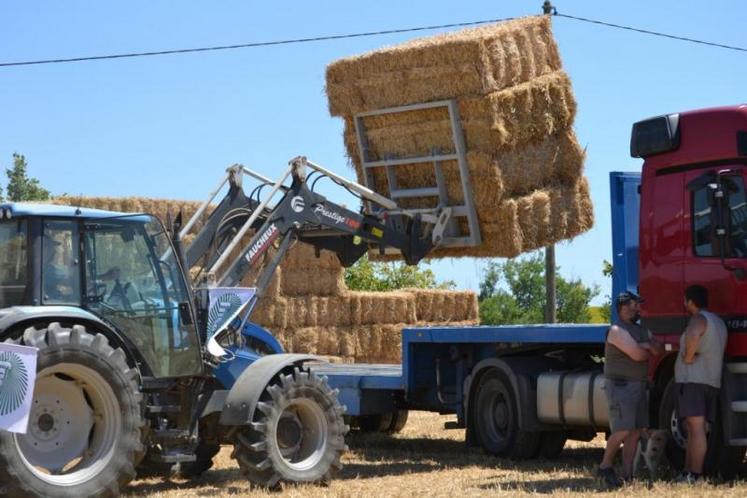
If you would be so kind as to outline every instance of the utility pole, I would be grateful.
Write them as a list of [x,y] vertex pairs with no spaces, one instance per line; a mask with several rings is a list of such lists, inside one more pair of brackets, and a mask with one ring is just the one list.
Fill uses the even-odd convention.
[[557,323],[556,308],[556,284],[555,245],[550,245],[545,248],[545,280],[546,296],[545,319],[546,323]]

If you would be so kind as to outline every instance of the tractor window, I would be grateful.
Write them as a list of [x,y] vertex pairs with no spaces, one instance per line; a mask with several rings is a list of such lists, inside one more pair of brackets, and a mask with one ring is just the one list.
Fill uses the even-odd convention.
[[42,276],[43,304],[67,304],[80,305],[80,300],[79,286],[80,282],[78,251],[77,223],[73,221],[46,221],[44,224],[42,242]]
[[167,239],[159,244],[159,235],[163,230],[157,221],[143,222],[143,216],[105,220],[87,226],[85,235],[86,265],[87,307],[114,324],[136,345],[156,377],[170,377],[192,375],[201,372],[201,358],[199,345],[189,312],[187,293],[177,267]]
[[[692,219],[694,252],[696,256],[711,257],[720,256],[719,246],[720,241],[714,230],[715,222],[713,217],[715,212],[712,208],[708,186],[692,192]],[[729,209],[730,213],[729,226],[730,235],[725,250],[726,257],[747,258],[747,201],[745,192],[743,177],[731,176],[726,179],[729,183]]]
[[0,308],[24,304],[27,287],[27,224],[25,220],[16,220],[0,222]]

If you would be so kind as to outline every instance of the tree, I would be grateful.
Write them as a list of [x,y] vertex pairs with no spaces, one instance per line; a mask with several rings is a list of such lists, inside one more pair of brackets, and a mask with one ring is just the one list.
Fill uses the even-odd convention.
[[23,201],[48,200],[50,197],[50,192],[41,186],[38,179],[27,177],[27,165],[25,157],[21,154],[13,153],[13,167],[5,170],[8,179],[7,190],[7,194],[8,200],[16,202]]
[[[537,253],[521,259],[509,260],[504,263],[490,262],[480,285],[480,319],[483,324],[540,323],[544,321],[545,300],[544,275],[545,265],[542,253]],[[589,303],[600,292],[597,286],[588,287],[578,279],[568,280],[558,274],[556,281],[557,314],[559,321],[567,323],[586,323],[590,322]]]
[[433,288],[448,289],[456,286],[453,281],[438,282],[431,269],[423,269],[417,266],[409,266],[403,263],[371,262],[365,254],[361,259],[345,271],[345,282],[348,289],[362,291],[386,291],[410,287],[419,288]]
[[[611,305],[612,307],[611,297],[607,294],[607,298],[600,308],[600,313],[607,323],[611,322]],[[603,264],[602,273],[605,277],[611,278],[613,274],[614,269],[613,264],[606,260],[603,260]]]

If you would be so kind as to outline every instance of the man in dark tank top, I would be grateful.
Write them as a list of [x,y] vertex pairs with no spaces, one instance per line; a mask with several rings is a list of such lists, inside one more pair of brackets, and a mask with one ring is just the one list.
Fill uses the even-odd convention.
[[614,459],[622,443],[622,479],[631,478],[633,463],[641,431],[649,426],[648,415],[649,411],[647,387],[648,359],[653,355],[661,354],[663,348],[649,332],[639,325],[641,297],[631,292],[623,292],[617,296],[615,302],[619,319],[610,327],[605,344],[605,389],[609,409],[610,433],[602,462],[598,470],[598,476],[610,487],[618,487],[623,483],[613,469]]

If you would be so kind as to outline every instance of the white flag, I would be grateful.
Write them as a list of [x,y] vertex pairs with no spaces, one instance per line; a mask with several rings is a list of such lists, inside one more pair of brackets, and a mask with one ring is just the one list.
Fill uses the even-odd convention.
[[229,287],[227,288],[214,288],[209,290],[209,304],[207,328],[208,351],[213,355],[219,357],[225,355],[225,351],[217,342],[217,334],[226,328],[237,317],[244,306],[256,293],[256,288]]
[[38,352],[37,348],[4,343],[0,343],[0,429],[22,434],[26,434],[36,375],[37,356]]

